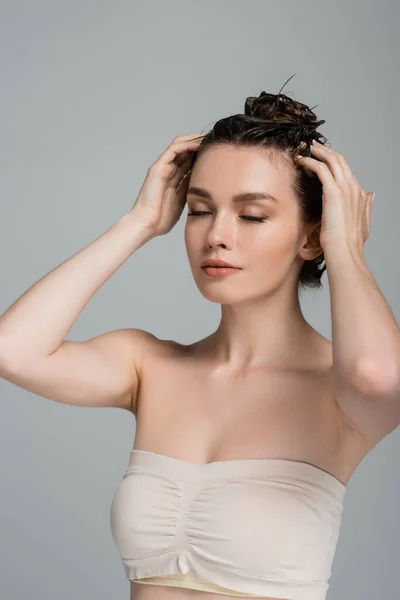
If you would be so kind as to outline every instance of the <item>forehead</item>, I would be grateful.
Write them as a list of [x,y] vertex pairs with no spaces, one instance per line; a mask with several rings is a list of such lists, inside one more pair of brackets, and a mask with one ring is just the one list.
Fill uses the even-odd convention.
[[265,149],[252,147],[236,147],[226,144],[219,146],[213,146],[200,151],[192,170],[190,180],[190,185],[204,188],[212,192],[216,197],[231,196],[239,192],[266,192],[274,196],[283,203],[285,198],[291,197],[293,193],[290,183],[287,164],[275,157],[271,158]]

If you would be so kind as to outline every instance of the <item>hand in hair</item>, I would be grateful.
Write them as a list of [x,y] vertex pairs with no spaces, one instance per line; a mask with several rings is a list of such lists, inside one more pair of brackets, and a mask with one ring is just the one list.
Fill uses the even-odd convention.
[[366,193],[360,185],[350,167],[346,159],[342,154],[314,141],[310,149],[316,158],[301,156],[297,157],[298,164],[303,165],[315,173],[322,183],[322,202],[323,202],[321,223],[320,240],[321,248],[331,241],[346,243],[349,247],[362,254],[364,244],[370,233],[370,218],[372,202],[375,194],[371,192]]

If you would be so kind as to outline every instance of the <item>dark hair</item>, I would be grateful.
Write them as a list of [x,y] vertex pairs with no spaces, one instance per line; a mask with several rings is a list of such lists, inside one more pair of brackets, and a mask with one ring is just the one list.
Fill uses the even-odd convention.
[[[310,145],[314,139],[325,145],[327,139],[315,129],[326,121],[318,120],[313,110],[306,105],[290,98],[281,92],[287,81],[277,95],[262,91],[258,97],[248,97],[244,103],[244,114],[239,113],[218,120],[203,138],[194,157],[193,165],[199,152],[207,147],[219,144],[230,144],[238,146],[257,146],[268,149],[271,160],[284,160],[293,168],[291,182],[295,193],[298,198],[303,221],[307,224],[317,224],[322,218],[322,183],[315,173],[303,166],[299,166],[295,161],[296,155],[311,156]],[[299,274],[298,288],[321,288],[321,276],[326,269],[323,252],[318,257],[304,262]]]

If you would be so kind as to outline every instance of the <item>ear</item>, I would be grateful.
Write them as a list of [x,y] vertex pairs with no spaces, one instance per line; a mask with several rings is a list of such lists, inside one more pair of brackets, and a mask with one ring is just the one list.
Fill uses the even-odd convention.
[[323,249],[320,244],[321,221],[317,222],[319,223],[308,226],[305,231],[303,238],[302,243],[299,249],[299,254],[302,259],[307,260],[312,260],[319,256],[323,253]]

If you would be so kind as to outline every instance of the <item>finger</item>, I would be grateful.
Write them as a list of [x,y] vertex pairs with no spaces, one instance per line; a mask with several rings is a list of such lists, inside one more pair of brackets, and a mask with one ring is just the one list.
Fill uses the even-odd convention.
[[339,154],[332,150],[319,143],[314,140],[310,147],[310,150],[319,160],[326,161],[334,177],[338,183],[345,184],[350,184],[349,173],[346,173],[346,169],[345,165],[339,155]]
[[189,171],[188,171],[180,182],[176,190],[177,199],[181,206],[182,211],[186,203],[187,190],[189,185],[191,172]]
[[342,167],[345,179],[349,185],[356,185],[360,191],[364,193],[364,191],[351,168],[346,158],[342,153],[336,152],[320,143],[314,140],[313,144],[312,144],[311,148],[320,148],[332,153],[336,156]]
[[186,134],[188,135],[183,135],[177,136],[172,140],[171,144],[182,141],[185,141],[191,139],[202,138],[207,134]]
[[189,170],[191,165],[192,159],[190,156],[185,162],[176,169],[176,171],[171,178],[168,184],[172,187],[177,187],[179,183],[183,178]]
[[329,189],[334,187],[336,183],[334,176],[330,169],[326,163],[312,158],[299,155],[297,158],[299,164],[306,167],[316,174],[319,178],[325,189]]
[[160,156],[155,162],[154,165],[158,166],[172,163],[180,155],[185,152],[190,151],[197,151],[202,139],[201,139],[181,141],[173,142]]
[[187,162],[188,160],[189,159],[193,157],[193,151],[184,151],[176,156],[175,160],[174,158],[174,163],[178,166],[180,166]]

